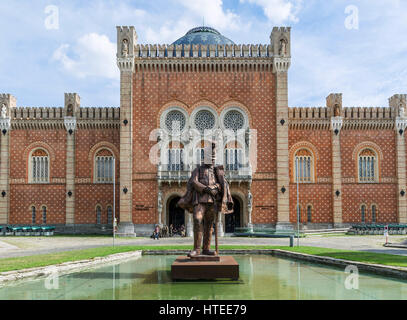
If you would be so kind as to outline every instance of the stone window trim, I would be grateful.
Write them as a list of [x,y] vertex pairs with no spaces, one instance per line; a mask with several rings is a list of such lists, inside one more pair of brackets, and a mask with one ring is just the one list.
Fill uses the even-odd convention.
[[107,182],[101,182],[97,181],[96,176],[97,171],[96,170],[96,158],[97,156],[100,151],[105,150],[109,151],[111,155],[115,158],[115,164],[116,184],[119,180],[119,173],[118,169],[120,165],[119,160],[119,152],[117,148],[112,143],[106,142],[99,142],[92,147],[89,153],[89,157],[88,159],[90,163],[92,181],[96,184],[100,184],[107,183],[111,184],[112,182],[111,181]]
[[[47,149],[40,147],[36,147],[38,148],[33,148],[29,154],[28,159],[27,169],[28,173],[28,184],[49,184],[51,180],[51,167],[52,163],[51,159],[50,154]],[[40,155],[36,155],[36,153],[41,153]]]
[[169,135],[171,134],[170,130],[168,130],[166,123],[167,118],[169,114],[173,111],[177,111],[183,114],[185,120],[185,124],[183,128],[181,129],[180,134],[182,134],[188,130],[189,124],[189,119],[190,117],[188,113],[183,107],[177,105],[173,105],[171,106],[167,106],[167,108],[161,113],[159,121],[159,125],[162,130],[163,130]]
[[224,114],[230,109],[234,109],[239,111],[242,112],[245,117],[245,120],[247,120],[247,128],[252,128],[253,126],[253,122],[251,113],[246,105],[237,100],[229,100],[221,106],[218,110],[219,114],[220,112],[220,117],[222,120],[220,123],[222,124]]
[[213,116],[213,120],[214,120],[213,126],[210,131],[212,131],[210,135],[213,135],[215,130],[219,128],[219,116],[215,109],[209,106],[200,106],[195,108],[192,112],[190,117],[189,118],[189,126],[193,129],[200,131],[197,127],[195,122],[197,115],[199,116],[201,115],[201,111],[206,111],[210,112]]
[[[298,151],[302,149],[308,150],[312,156],[311,177],[311,181],[305,182],[304,183],[317,183],[317,172],[319,157],[318,149],[311,143],[307,141],[299,141],[290,147],[289,152],[290,171],[290,175],[291,183],[296,183],[295,161],[295,157]],[[301,181],[298,183],[302,183]]]
[[[113,184],[113,177],[117,169],[117,165],[116,161],[112,161],[115,159],[114,155],[110,149],[101,147],[95,154],[93,168],[93,183],[98,184]],[[101,166],[104,172],[99,176],[99,170],[98,163],[104,163]],[[107,151],[110,155],[97,155],[102,151]],[[110,166],[112,166],[112,171],[110,171]],[[106,172],[108,173],[106,177]],[[117,181],[117,176],[116,179]],[[107,171],[106,170],[107,167]]]
[[371,147],[360,148],[356,161],[355,168],[356,166],[357,181],[359,184],[380,183],[380,158],[377,151]]
[[[380,169],[381,167],[381,163],[383,160],[383,153],[380,147],[375,143],[371,141],[364,141],[355,146],[352,154],[352,158],[355,165],[355,173],[356,181],[359,183],[380,183],[381,181],[381,173]],[[375,153],[376,153],[375,169],[376,169],[375,173],[377,173],[375,177],[375,180],[370,182],[366,182],[360,181],[359,176],[359,156],[361,152],[366,149],[370,149]]]
[[223,109],[220,115],[220,119],[219,123],[222,130],[226,130],[227,129],[225,126],[225,115],[226,117],[229,113],[230,112],[238,112],[242,115],[243,119],[243,124],[241,128],[238,129],[243,130],[245,130],[249,128],[249,118],[245,110],[238,106],[230,106],[224,109]]
[[[181,101],[175,99],[170,101],[169,101],[162,106],[158,113],[156,120],[156,124],[157,128],[164,128],[164,124],[166,116],[166,112],[167,113],[173,109],[179,110],[185,114],[188,120],[189,116],[189,111],[191,108]],[[187,119],[187,123],[189,126],[189,122]]]
[[[296,149],[292,154],[290,158],[291,162],[291,183],[297,183],[297,164],[300,171],[298,176],[300,184],[305,184],[316,183],[316,157],[312,149],[302,146]],[[306,170],[304,171],[303,163],[305,163]],[[296,162],[298,157],[298,163]],[[303,172],[303,174],[300,173]]]

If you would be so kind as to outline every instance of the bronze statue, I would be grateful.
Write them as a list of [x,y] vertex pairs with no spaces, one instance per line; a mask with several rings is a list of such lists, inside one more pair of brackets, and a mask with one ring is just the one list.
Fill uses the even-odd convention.
[[[204,164],[198,166],[192,173],[187,185],[187,193],[178,201],[178,206],[188,211],[193,214],[194,245],[193,249],[187,256],[194,257],[204,255],[214,256],[218,253],[210,250],[213,222],[217,223],[218,212],[228,214],[233,212],[233,201],[230,193],[229,186],[225,178],[223,166],[215,166],[216,153],[215,152],[216,145],[213,142],[211,145],[204,148]],[[215,236],[217,241],[217,227],[215,227]],[[202,238],[203,240],[202,251],[201,250]]]

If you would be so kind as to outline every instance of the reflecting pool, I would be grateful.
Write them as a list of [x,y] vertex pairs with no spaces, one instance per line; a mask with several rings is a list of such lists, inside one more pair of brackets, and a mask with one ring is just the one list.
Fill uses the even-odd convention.
[[76,273],[33,280],[26,280],[22,282],[10,284],[0,287],[0,299],[101,299],[105,300],[118,299],[267,299],[407,299],[407,281],[366,274],[359,274],[358,281],[350,281],[349,274],[341,270],[320,265],[273,257],[268,255],[236,255],[235,259],[240,263],[240,279],[236,281],[182,281],[172,282],[170,275],[170,266],[177,256],[155,256],[148,255],[114,265],[109,265]]

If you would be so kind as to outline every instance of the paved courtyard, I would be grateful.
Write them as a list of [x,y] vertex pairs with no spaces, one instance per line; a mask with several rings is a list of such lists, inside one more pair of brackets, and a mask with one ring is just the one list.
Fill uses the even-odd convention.
[[[95,236],[85,237],[54,236],[56,237],[4,237],[0,238],[0,257],[2,258],[23,256],[73,250],[92,248],[112,245],[112,238],[108,237],[99,237]],[[309,235],[305,238],[300,239],[300,245],[322,247],[338,249],[368,251],[372,252],[394,254],[407,256],[407,249],[391,248],[383,246],[385,240],[383,236],[357,236],[335,235]],[[115,245],[177,245],[181,244],[186,245],[192,245],[192,238],[185,238],[175,237],[161,239],[157,241],[149,238],[116,238]],[[290,244],[288,238],[253,238],[231,237],[224,237],[219,240],[220,245],[273,245],[277,246],[281,245],[286,246]],[[389,243],[399,243],[407,241],[407,236],[402,236],[394,235],[389,237]],[[295,246],[298,241],[295,239]]]

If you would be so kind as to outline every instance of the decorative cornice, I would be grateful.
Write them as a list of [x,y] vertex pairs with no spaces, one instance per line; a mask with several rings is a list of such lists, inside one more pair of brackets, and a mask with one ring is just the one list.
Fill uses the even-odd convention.
[[273,67],[272,61],[271,59],[257,58],[238,58],[234,59],[226,58],[183,58],[161,59],[141,58],[135,60],[135,72],[213,72],[247,72],[245,71],[271,72]]
[[[346,130],[376,130],[391,129],[391,130],[395,128],[395,122],[389,119],[365,120],[353,120],[343,119],[343,123],[341,131]],[[331,124],[330,120],[326,119],[305,119],[289,119],[289,125],[290,129],[312,129],[328,130],[331,128]]]
[[291,58],[289,57],[273,57],[273,73],[286,72],[287,72],[290,66],[291,62]]
[[394,127],[394,121],[389,119],[389,120],[385,119],[361,120],[363,119],[356,120],[352,120],[344,119],[343,124],[342,130],[364,130],[371,129],[369,130],[381,129],[379,130],[388,129],[393,129]]
[[130,56],[130,57],[121,58],[117,58],[117,65],[121,72],[134,72],[134,68],[135,64],[134,61],[134,57]]
[[[11,130],[54,130],[65,129],[64,119],[56,120],[42,120],[23,119],[19,120],[11,120]],[[77,129],[120,129],[120,120],[112,119],[99,120],[95,119],[89,120],[85,120],[77,119]]]

